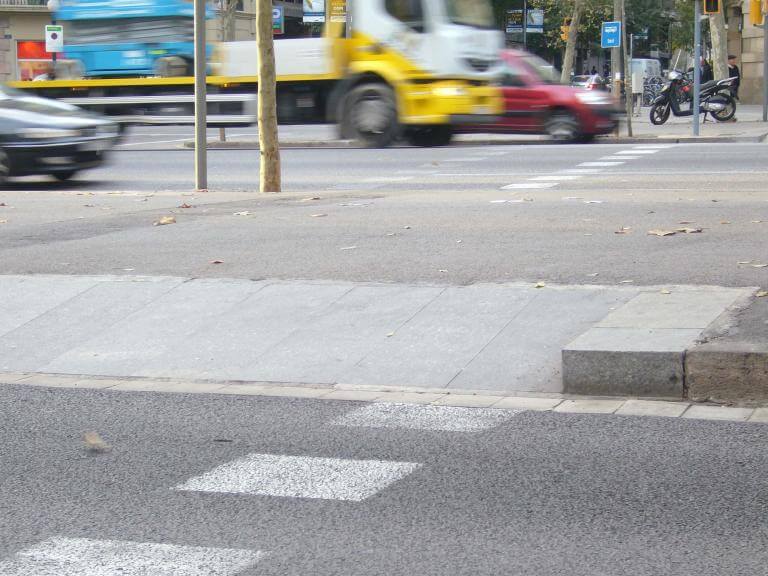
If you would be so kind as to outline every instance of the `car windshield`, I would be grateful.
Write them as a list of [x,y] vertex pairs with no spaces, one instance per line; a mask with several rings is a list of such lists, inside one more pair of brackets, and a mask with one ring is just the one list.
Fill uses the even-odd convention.
[[541,58],[533,55],[527,54],[521,59],[527,69],[539,79],[542,83],[551,84],[556,84],[560,82],[560,73],[554,66]]
[[487,0],[446,0],[446,7],[448,16],[451,21],[456,24],[486,28],[492,28],[494,25],[492,8]]

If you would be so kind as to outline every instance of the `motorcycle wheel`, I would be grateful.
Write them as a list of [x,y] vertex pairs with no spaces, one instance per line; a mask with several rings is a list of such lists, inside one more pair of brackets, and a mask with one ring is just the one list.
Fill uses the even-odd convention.
[[668,119],[670,115],[670,106],[668,102],[664,102],[662,103],[655,104],[651,107],[650,114],[650,119],[653,125],[661,125],[665,123]]
[[710,112],[711,116],[720,122],[726,122],[730,120],[734,117],[736,110],[736,103],[733,97],[727,94],[720,93],[713,97],[709,102],[724,102],[725,106],[722,110]]

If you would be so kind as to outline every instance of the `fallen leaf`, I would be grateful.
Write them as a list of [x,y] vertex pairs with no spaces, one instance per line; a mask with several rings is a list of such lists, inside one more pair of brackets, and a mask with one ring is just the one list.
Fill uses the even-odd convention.
[[387,333],[386,336],[388,338],[394,336],[394,332],[389,332],[391,333]]
[[522,199],[524,200],[522,201],[527,202],[532,202],[535,200],[532,198],[527,197]]
[[95,205],[91,204],[86,204],[82,206],[86,207],[95,207]]
[[386,236],[391,237],[393,237],[397,235],[394,233],[386,233]]
[[671,294],[671,291],[667,289],[663,289],[659,292],[662,294],[666,294],[665,295]]
[[624,235],[630,232],[632,228],[628,227],[621,227],[621,228],[615,231],[614,230],[614,234]]
[[305,198],[301,200],[299,201],[301,202],[306,202],[319,200],[322,198],[318,196],[314,196],[312,197]]
[[586,275],[589,277],[595,277],[599,276],[599,273],[591,273]]
[[534,287],[538,289],[541,288],[545,287],[547,285],[543,282],[537,282]]
[[768,267],[768,264],[762,263],[751,263],[750,266],[754,268],[764,268]]
[[736,263],[740,265],[746,265],[751,264],[751,261],[740,261]]
[[694,222],[692,221],[680,221],[679,224],[682,225],[694,224]]
[[661,236],[659,237],[675,235],[677,231],[671,230],[653,229],[655,230],[651,230],[646,234],[650,235]]
[[459,244],[463,242],[463,240],[456,240],[456,243],[460,243]]
[[180,205],[176,208],[185,209],[193,208],[193,206],[186,203],[184,203]]
[[311,217],[314,218],[326,217],[328,215],[324,213],[319,213],[317,214],[312,214]]
[[761,290],[756,293],[756,297],[764,297],[768,296],[768,291],[764,290]]
[[219,260],[213,260],[209,262],[212,264],[220,264],[224,263],[223,261]]
[[205,189],[196,189],[195,193],[207,193],[210,191],[207,188]]
[[350,246],[346,247],[341,247],[340,250],[353,250],[357,248],[357,246]]
[[134,268],[124,268],[121,270],[126,271],[133,271],[136,269]]
[[726,220],[720,221],[720,224],[723,225],[727,225],[731,224],[731,222]]
[[687,228],[680,228],[676,230],[678,232],[687,234],[700,233],[702,232],[702,228],[691,228],[685,227]]
[[601,200],[585,200],[584,203],[587,204],[600,204],[604,202]]
[[232,215],[236,216],[248,216],[252,214],[250,211],[240,211],[242,212],[237,212]]
[[6,219],[0,219],[0,224],[5,224],[9,221]]
[[628,280],[624,280],[620,281],[620,283],[629,284],[627,283],[632,283],[635,281],[631,279],[626,279]]
[[751,223],[762,223],[766,221],[760,220],[752,220]]
[[89,432],[86,432],[83,439],[86,450],[91,453],[104,453],[111,450],[111,446],[105,442],[97,432],[93,431]]
[[434,166],[439,166],[439,163],[437,161],[433,161],[430,163]]
[[411,229],[411,226],[407,225],[402,227],[404,228],[402,229]]
[[449,271],[446,269],[439,269],[438,271],[441,273],[446,273]]
[[175,224],[177,222],[176,221],[175,217],[171,216],[163,216],[165,217],[161,217],[158,221],[154,222],[154,226],[158,226],[171,224]]

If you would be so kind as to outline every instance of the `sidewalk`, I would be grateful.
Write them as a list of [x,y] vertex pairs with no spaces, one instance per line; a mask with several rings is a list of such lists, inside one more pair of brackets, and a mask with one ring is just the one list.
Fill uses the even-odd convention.
[[[132,378],[162,378],[224,383],[249,382],[315,386],[408,387],[458,392],[621,395],[683,399],[688,393],[686,355],[699,340],[729,324],[736,313],[752,302],[755,290],[746,288],[691,287],[537,286],[530,284],[485,284],[458,286],[139,277],[43,276],[0,276],[0,373],[37,373]],[[716,388],[710,391],[711,400],[768,401],[768,381],[747,396],[729,399]],[[768,345],[757,358],[766,362]]]

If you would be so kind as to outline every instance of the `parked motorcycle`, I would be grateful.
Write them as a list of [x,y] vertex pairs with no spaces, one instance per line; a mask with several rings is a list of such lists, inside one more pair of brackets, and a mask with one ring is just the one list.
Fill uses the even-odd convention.
[[[665,124],[671,114],[678,116],[692,116],[694,112],[692,101],[693,84],[683,73],[676,71],[671,71],[668,76],[669,80],[663,87],[654,101],[650,111],[650,120],[655,125]],[[736,113],[736,102],[731,93],[731,88],[736,78],[729,78],[722,80],[705,82],[700,89],[700,113],[709,114],[718,121],[722,122],[729,121]],[[684,109],[680,105],[686,102],[690,102],[689,108]]]

